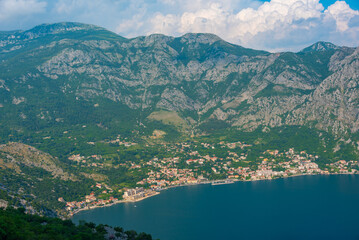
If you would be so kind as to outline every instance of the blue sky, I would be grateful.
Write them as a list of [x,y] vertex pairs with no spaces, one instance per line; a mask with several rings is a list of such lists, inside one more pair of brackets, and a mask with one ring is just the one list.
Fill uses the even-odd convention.
[[[357,0],[347,0],[346,2],[351,8],[355,10],[359,10],[359,1]],[[337,1],[333,0],[326,0],[324,1],[320,1],[320,3],[322,3],[324,7],[327,7],[335,3]]]
[[222,0],[104,0],[0,0],[0,31],[20,29],[26,30],[43,23],[73,21],[93,24],[101,26],[126,37],[133,37],[155,33],[160,33],[173,36],[179,36],[189,32],[203,32],[214,33],[227,41],[247,47],[272,51],[295,51],[318,41],[328,41],[338,45],[359,46],[359,0],[338,1],[334,0]]

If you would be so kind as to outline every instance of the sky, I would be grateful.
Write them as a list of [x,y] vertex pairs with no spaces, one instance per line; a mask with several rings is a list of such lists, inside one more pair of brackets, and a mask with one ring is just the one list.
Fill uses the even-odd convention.
[[297,51],[318,41],[328,41],[340,46],[347,46],[354,47],[359,46],[359,0],[338,1],[334,0],[215,0],[74,0],[0,0],[0,31],[17,30],[26,30],[43,23],[67,22],[78,22],[98,25],[128,38],[158,33],[177,37],[189,32],[213,33],[229,42],[250,48],[271,51]]

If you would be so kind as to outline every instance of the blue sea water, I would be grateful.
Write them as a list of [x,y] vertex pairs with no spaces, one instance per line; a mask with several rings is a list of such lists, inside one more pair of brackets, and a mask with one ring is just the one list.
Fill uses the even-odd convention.
[[80,212],[73,217],[73,221],[85,220],[91,222],[107,224],[113,226],[120,226],[127,230],[132,229],[149,233],[155,238],[163,240],[179,240],[204,239],[208,240],[231,239],[350,239],[359,240],[359,175],[332,175],[330,176],[303,176],[283,179],[248,182],[238,182],[233,184],[212,186],[208,184],[175,188],[163,191],[158,195],[136,203],[126,203]]

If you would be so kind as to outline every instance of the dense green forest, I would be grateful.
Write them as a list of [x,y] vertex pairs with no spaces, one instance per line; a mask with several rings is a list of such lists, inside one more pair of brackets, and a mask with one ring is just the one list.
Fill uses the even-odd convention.
[[109,226],[101,224],[97,225],[93,223],[81,222],[76,226],[71,220],[63,220],[56,218],[43,217],[36,215],[25,214],[23,209],[7,209],[6,210],[0,209],[0,239],[9,240],[86,240],[116,239],[114,237],[122,237],[119,239],[138,240],[152,240],[152,236],[150,234],[142,233],[138,233],[132,230],[128,231],[124,231],[121,227],[116,227],[112,229],[113,234],[108,232],[107,230]]
[[[154,177],[170,180],[177,179],[166,171],[175,168],[187,171],[189,180],[200,176],[209,180],[223,179],[245,167],[256,171],[269,149],[284,153],[290,149],[314,156],[313,161],[322,171],[331,166],[338,174],[337,160],[355,161],[359,158],[358,85],[358,55],[354,48],[339,47],[326,43],[318,43],[298,53],[273,53],[248,49],[228,43],[210,34],[191,34],[176,38],[159,35],[127,39],[99,27],[77,23],[59,23],[39,26],[27,31],[0,33],[0,142],[0,198],[9,206],[26,208],[26,212],[52,216],[68,217],[70,202],[83,202],[90,193],[96,196],[96,201],[108,200],[112,197],[121,200],[128,188],[142,187],[147,189],[161,185]],[[1,211],[1,236],[5,239],[103,239],[103,227],[84,222],[77,226],[70,222],[24,214],[19,210]],[[150,239],[144,234],[127,231],[128,239]],[[197,164],[187,160],[198,160],[207,156],[207,160]],[[285,171],[283,167],[276,165],[272,170]],[[276,162],[284,161],[284,157],[277,157]],[[150,177],[152,182],[143,181]],[[332,66],[346,66],[336,69]],[[225,144],[235,144],[231,148]],[[124,232],[118,227],[117,232]]]

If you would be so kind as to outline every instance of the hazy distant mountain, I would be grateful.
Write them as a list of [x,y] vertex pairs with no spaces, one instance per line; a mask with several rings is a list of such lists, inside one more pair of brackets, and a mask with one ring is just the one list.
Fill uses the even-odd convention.
[[[54,125],[113,121],[126,122],[131,126],[147,123],[154,119],[174,126],[182,132],[196,131],[204,123],[214,119],[241,129],[252,130],[260,126],[305,125],[334,133],[338,135],[357,132],[359,128],[359,48],[338,47],[330,43],[319,42],[297,53],[288,52],[272,53],[244,48],[227,42],[212,34],[187,34],[177,38],[156,34],[145,37],[127,39],[99,27],[77,23],[57,23],[38,26],[27,31],[0,32],[0,127],[7,128],[40,130]],[[164,121],[166,117],[160,110],[171,111],[177,120]]]

